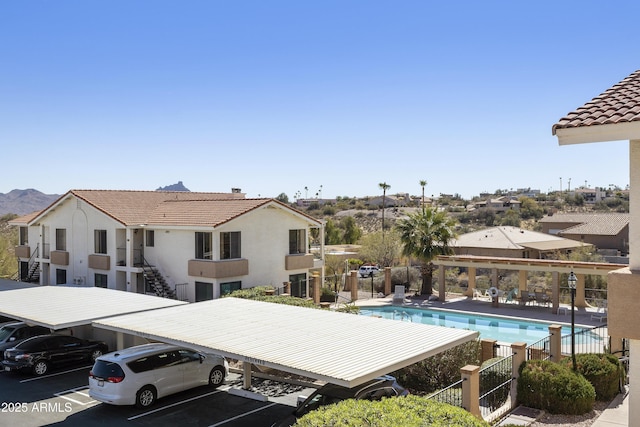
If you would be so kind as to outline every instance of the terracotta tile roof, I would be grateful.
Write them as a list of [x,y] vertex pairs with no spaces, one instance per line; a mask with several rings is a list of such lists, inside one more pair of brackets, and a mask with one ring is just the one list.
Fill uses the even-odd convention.
[[151,212],[145,224],[152,226],[217,226],[259,207],[270,203],[272,199],[241,199],[237,200],[168,200],[161,203]]
[[244,199],[244,195],[240,193],[218,193],[184,192],[146,191],[100,190],[72,190],[61,198],[64,198],[71,194],[88,203],[104,213],[125,225],[131,225],[146,224],[149,216],[162,203],[171,200],[215,200]]
[[620,82],[585,104],[574,111],[569,113],[552,126],[552,134],[556,136],[556,130],[563,129],[640,121],[640,69]]
[[571,234],[594,235],[614,236],[620,233],[630,222],[630,215],[625,213],[605,213],[601,214],[558,214],[542,218],[539,222],[550,223],[555,223],[576,224],[562,230],[560,234]]

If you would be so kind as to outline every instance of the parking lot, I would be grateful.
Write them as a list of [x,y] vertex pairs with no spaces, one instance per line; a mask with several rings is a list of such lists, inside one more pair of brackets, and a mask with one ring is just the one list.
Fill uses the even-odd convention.
[[254,426],[268,426],[292,412],[298,394],[308,393],[309,389],[260,401],[227,393],[231,387],[238,387],[241,378],[232,372],[224,385],[216,389],[206,386],[193,389],[161,399],[150,409],[142,410],[132,406],[114,406],[97,402],[88,396],[88,372],[92,366],[86,365],[53,371],[48,375],[40,377],[17,373],[0,373],[0,425],[28,427],[50,425],[79,426],[107,425],[112,426],[223,426],[227,427]]

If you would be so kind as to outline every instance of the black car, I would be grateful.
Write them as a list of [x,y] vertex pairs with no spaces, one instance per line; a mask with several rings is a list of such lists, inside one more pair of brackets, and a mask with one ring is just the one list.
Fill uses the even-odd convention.
[[358,386],[350,388],[332,384],[327,384],[315,391],[308,397],[299,396],[297,409],[291,415],[285,419],[273,424],[272,427],[285,427],[292,426],[298,418],[322,406],[333,404],[348,399],[380,400],[386,397],[390,397],[405,396],[409,394],[407,390],[397,383],[395,377],[387,375],[376,378]]
[[96,358],[109,351],[105,342],[84,340],[73,336],[56,334],[51,334],[30,338],[5,351],[2,366],[5,371],[30,371],[35,375],[44,375],[54,366],[83,361],[88,362],[94,362]]
[[35,336],[49,334],[50,330],[47,328],[40,326],[30,326],[23,322],[18,322],[14,321],[2,325],[0,328],[0,360],[3,360],[4,350],[15,346],[19,343],[27,339]]

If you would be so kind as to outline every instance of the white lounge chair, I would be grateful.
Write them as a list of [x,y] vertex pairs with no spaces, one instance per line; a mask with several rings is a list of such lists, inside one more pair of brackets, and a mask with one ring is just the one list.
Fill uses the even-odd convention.
[[405,303],[406,302],[405,295],[405,286],[403,285],[396,285],[392,301],[392,304],[396,305],[397,304],[401,305]]
[[596,301],[597,309],[596,313],[592,314],[591,317],[592,320],[596,320],[603,321],[607,319],[607,301],[605,298],[604,300],[600,300]]

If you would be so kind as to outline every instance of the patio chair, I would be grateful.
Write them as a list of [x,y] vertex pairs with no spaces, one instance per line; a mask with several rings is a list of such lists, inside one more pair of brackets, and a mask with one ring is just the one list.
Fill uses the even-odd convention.
[[537,291],[534,292],[536,304],[538,305],[542,305],[546,306],[549,304],[550,300],[548,296],[545,292]]
[[514,299],[517,295],[517,290],[518,289],[514,288],[507,293],[505,299],[504,297],[504,302],[507,303],[513,302]]
[[606,299],[604,300],[600,300],[596,301],[597,309],[596,313],[592,314],[591,317],[592,320],[598,320],[602,322],[603,321],[607,319],[607,301]]
[[519,302],[520,306],[524,306],[530,302],[531,301],[530,299],[529,292],[526,290],[521,290],[520,293],[520,300]]
[[405,286],[403,285],[396,285],[395,287],[395,291],[392,300],[392,304],[394,305],[398,304],[401,305],[405,303],[406,302],[405,295]]

